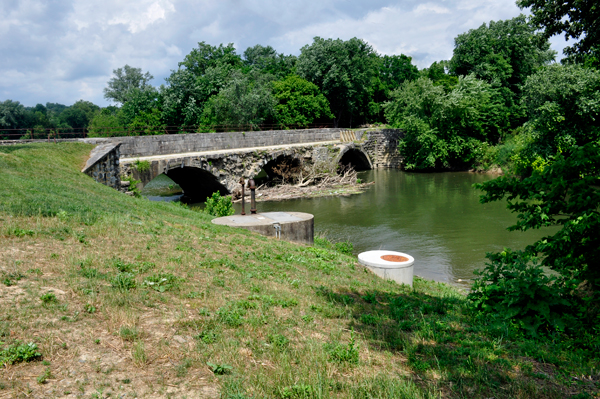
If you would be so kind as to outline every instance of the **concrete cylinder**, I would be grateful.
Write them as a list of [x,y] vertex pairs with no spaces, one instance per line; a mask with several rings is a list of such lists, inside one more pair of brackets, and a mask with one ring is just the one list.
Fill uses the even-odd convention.
[[360,253],[358,256],[359,263],[367,267],[377,275],[385,279],[393,280],[400,284],[405,284],[412,287],[413,283],[414,262],[414,258],[408,254],[385,250],[376,250]]

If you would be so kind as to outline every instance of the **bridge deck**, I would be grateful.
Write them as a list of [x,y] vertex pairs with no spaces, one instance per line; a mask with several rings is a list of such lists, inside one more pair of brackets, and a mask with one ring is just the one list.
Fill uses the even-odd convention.
[[281,145],[257,147],[249,147],[229,149],[216,150],[197,152],[191,152],[172,154],[149,156],[139,157],[121,158],[120,163],[129,163],[137,161],[142,161],[165,160],[186,157],[206,156],[210,155],[238,153],[260,151],[265,151],[283,149],[296,147],[315,146],[322,146],[336,144],[341,144],[341,140],[336,140],[332,141],[324,141],[308,143],[289,144]]

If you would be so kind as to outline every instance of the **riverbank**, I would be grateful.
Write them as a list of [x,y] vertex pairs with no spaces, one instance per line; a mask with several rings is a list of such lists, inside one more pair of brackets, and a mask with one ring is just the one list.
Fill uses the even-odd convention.
[[566,340],[530,341],[508,325],[491,325],[470,315],[463,295],[450,286],[417,278],[413,289],[381,280],[359,266],[355,259],[323,246],[305,247],[211,224],[210,217],[175,204],[132,198],[94,182],[79,171],[92,146],[81,144],[33,145],[0,148],[0,346],[0,397],[123,397],[320,398],[381,398],[490,397],[551,398],[598,393],[598,358]]

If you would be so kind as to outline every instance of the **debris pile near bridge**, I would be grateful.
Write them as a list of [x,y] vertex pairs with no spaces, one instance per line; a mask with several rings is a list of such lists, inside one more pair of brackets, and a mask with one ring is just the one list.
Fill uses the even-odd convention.
[[[357,177],[357,172],[349,165],[337,171],[337,165],[316,164],[308,167],[289,165],[284,163],[273,169],[276,177],[259,186],[257,190],[257,197],[262,201],[276,201],[303,198],[330,196],[341,196],[363,193],[374,182],[364,183]],[[233,202],[241,202],[241,191],[234,191],[233,196]]]

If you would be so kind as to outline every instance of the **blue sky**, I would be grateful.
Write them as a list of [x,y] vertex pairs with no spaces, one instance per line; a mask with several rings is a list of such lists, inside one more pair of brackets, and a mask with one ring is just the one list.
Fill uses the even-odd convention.
[[[55,102],[70,105],[81,98],[103,106],[108,105],[101,92],[115,69],[126,64],[148,71],[155,77],[153,84],[159,86],[181,60],[202,40],[210,44],[233,43],[240,54],[248,47],[256,44],[271,45],[279,52],[298,55],[302,46],[310,44],[315,36],[347,39],[357,37],[366,40],[381,54],[405,54],[411,56],[419,68],[428,67],[433,61],[451,58],[454,38],[459,34],[493,20],[509,19],[522,13],[512,0],[472,0],[394,1],[374,0],[368,1],[346,0],[195,0],[1,0],[0,8],[0,102],[10,98],[30,107],[38,103]],[[561,55],[565,42],[561,36],[551,39],[553,48]]]

